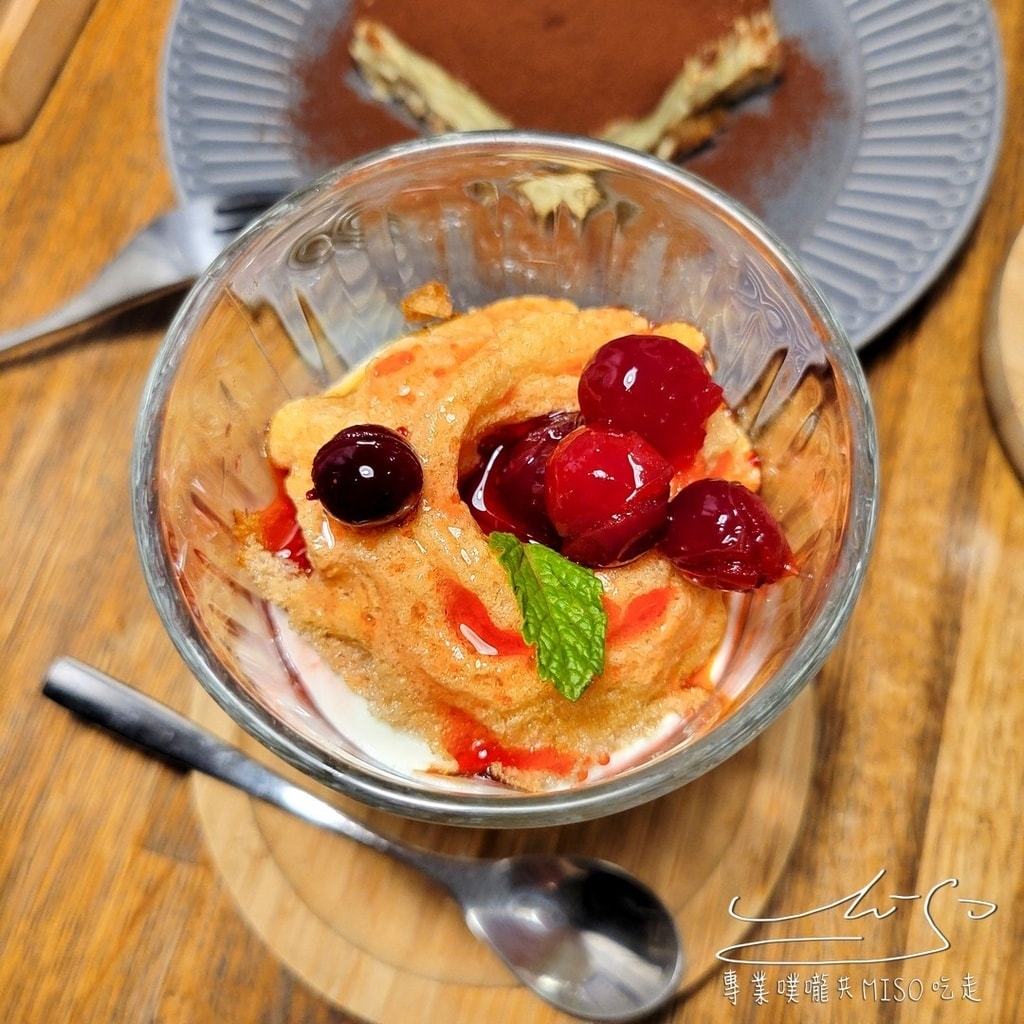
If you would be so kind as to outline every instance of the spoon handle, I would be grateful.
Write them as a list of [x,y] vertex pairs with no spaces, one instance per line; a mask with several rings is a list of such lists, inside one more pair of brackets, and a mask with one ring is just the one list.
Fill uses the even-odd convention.
[[419,865],[416,852],[374,832],[166,706],[94,668],[72,658],[62,657],[52,663],[45,676],[43,694],[84,718],[107,729],[182,768],[198,770],[318,826],[340,834],[373,849]]

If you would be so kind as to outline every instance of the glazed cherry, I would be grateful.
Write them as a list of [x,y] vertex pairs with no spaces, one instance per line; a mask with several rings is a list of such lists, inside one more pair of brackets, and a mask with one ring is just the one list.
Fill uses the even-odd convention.
[[365,424],[344,428],[318,450],[312,465],[313,488],[307,493],[307,498],[318,500],[333,517],[346,524],[357,526],[377,526],[400,522],[417,506],[422,492],[423,474],[418,456],[408,441],[397,432],[383,425]]
[[705,587],[733,591],[748,591],[797,572],[794,557],[780,526],[759,496],[737,482],[703,478],[683,488],[669,504],[667,529],[659,544],[660,549],[686,577]]
[[560,553],[579,564],[593,568],[609,568],[626,564],[651,548],[664,531],[667,519],[668,491],[635,499],[603,522],[563,541]]
[[477,446],[481,459],[460,481],[459,490],[477,522],[486,533],[498,530],[512,533],[524,542],[533,540],[557,548],[560,540],[547,514],[544,497],[544,481],[548,457],[560,440],[579,425],[580,418],[577,412],[560,411],[496,428],[483,437]]
[[627,335],[608,342],[595,352],[584,369],[578,385],[578,395],[581,412],[588,423],[607,423],[617,429],[639,433],[679,470],[690,466],[703,444],[707,419],[722,402],[722,391],[697,355],[674,339],[657,335]]
[[638,434],[600,426],[582,426],[561,440],[548,459],[545,481],[545,500],[548,513],[563,542],[562,553],[579,563],[595,567],[607,567],[631,560],[652,545],[665,525],[673,467]]

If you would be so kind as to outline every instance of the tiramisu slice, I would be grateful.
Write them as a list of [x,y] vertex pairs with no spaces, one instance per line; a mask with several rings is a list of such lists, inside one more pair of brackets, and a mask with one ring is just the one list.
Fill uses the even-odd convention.
[[433,131],[524,128],[590,135],[669,158],[683,155],[708,139],[720,126],[726,106],[776,78],[781,70],[781,45],[768,0],[645,0],[638,8],[618,0],[520,0],[506,4],[448,0],[425,7],[413,0],[356,0],[350,50],[372,93],[383,101],[398,101]]

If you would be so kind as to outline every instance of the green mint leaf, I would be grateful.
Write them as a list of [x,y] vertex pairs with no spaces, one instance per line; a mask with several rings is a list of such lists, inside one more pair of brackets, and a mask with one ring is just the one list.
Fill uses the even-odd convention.
[[522,634],[525,641],[536,646],[538,672],[541,678],[552,683],[563,696],[572,701],[578,700],[592,681],[603,669],[607,618],[601,599],[603,586],[594,572],[571,561],[542,544],[524,544],[510,533],[494,532],[489,536],[489,544],[509,576],[523,619]]

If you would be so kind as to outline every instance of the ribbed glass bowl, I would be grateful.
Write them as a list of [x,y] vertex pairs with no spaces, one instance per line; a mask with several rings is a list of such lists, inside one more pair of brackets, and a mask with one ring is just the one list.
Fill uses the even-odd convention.
[[[156,359],[141,408],[133,463],[134,521],[142,563],[154,601],[174,643],[199,681],[237,723],[281,757],[323,784],[371,806],[415,818],[463,825],[528,826],[564,823],[608,814],[657,797],[709,771],[759,734],[813,678],[838,639],[859,593],[874,530],[878,474],[873,419],[859,361],[813,284],[787,251],[749,213],[698,179],[657,160],[593,141],[528,133],[503,132],[442,137],[396,147],[341,167],[273,208],[217,259],[188,295]],[[342,735],[307,700],[264,604],[239,563],[235,513],[268,505],[276,490],[264,453],[265,428],[276,409],[292,397],[318,392],[407,328],[399,303],[409,291],[432,279],[446,284],[458,310],[523,293],[569,298],[581,306],[623,305],[656,321],[689,320],[706,332],[724,394],[753,438],[763,467],[764,497],[779,518],[799,560],[801,573],[740,602],[735,636],[722,663],[718,686],[729,702],[727,714],[694,718],[641,762],[607,779],[544,794],[524,794],[482,779],[455,784],[377,761],[360,747],[360,735]]]

